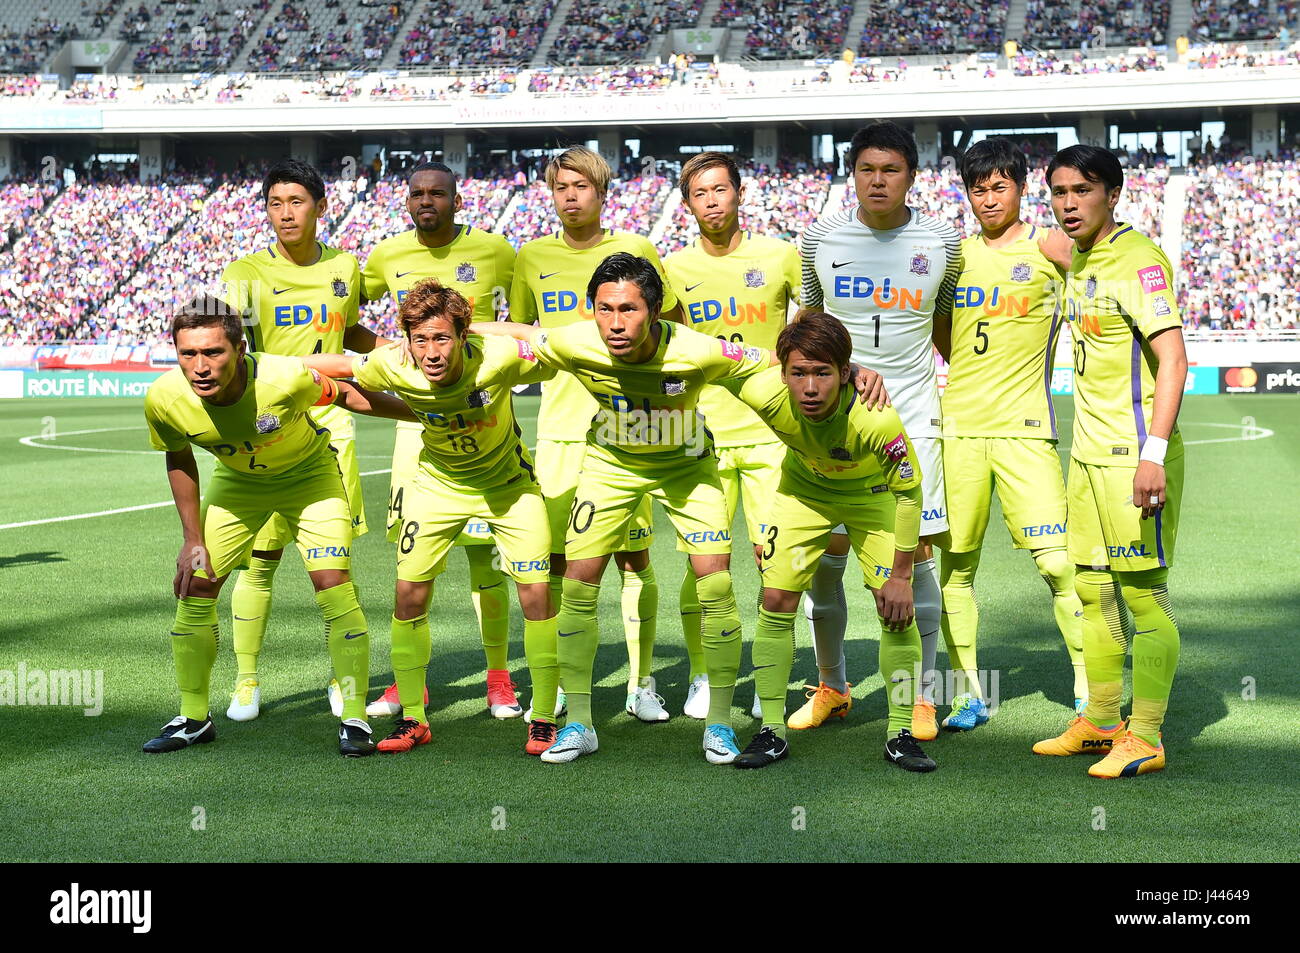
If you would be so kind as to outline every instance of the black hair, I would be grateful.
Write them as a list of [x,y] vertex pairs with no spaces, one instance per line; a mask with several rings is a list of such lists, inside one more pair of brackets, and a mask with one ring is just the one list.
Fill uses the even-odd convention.
[[842,371],[849,366],[852,356],[852,339],[842,323],[836,318],[824,312],[817,311],[806,315],[798,321],[786,325],[779,335],[776,348],[777,355],[783,367],[787,366],[791,353],[797,349],[807,358],[829,364]]
[[983,140],[971,146],[961,158],[960,172],[964,186],[968,190],[995,175],[1000,174],[1012,180],[1019,188],[1023,188],[1027,179],[1028,163],[1023,153],[1010,139],[995,137]]
[[276,184],[289,183],[301,185],[310,193],[314,201],[318,202],[326,197],[325,184],[319,172],[311,165],[298,159],[288,158],[276,162],[267,173],[262,183],[262,192],[264,204],[268,200],[271,188]]
[[438,172],[447,174],[452,180],[454,192],[457,182],[457,175],[451,168],[442,162],[430,161],[424,161],[419,163],[409,170],[406,176],[406,180],[408,184],[415,175],[422,172]]
[[893,121],[881,120],[870,124],[857,131],[853,136],[846,154],[846,175],[853,176],[860,153],[869,148],[883,149],[898,152],[905,158],[909,172],[915,172],[918,167],[918,152],[914,136],[907,130]]
[[220,326],[233,347],[237,349],[240,342],[243,338],[244,326],[240,311],[216,295],[201,293],[187,301],[172,315],[171,334],[174,343],[179,331],[206,326]]
[[1123,169],[1117,157],[1108,149],[1089,145],[1079,144],[1062,149],[1055,154],[1047,168],[1046,176],[1049,187],[1053,173],[1061,167],[1076,169],[1088,181],[1104,184],[1107,191],[1122,187],[1124,182]]
[[598,288],[603,284],[611,282],[628,281],[638,286],[652,316],[658,317],[663,301],[664,292],[662,279],[653,265],[645,258],[625,252],[619,252],[606,257],[596,268],[588,284],[587,297],[594,305]]

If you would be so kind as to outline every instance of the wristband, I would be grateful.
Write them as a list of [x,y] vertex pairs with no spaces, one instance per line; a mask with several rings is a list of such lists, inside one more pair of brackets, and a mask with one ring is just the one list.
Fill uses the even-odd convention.
[[1168,443],[1167,439],[1157,437],[1152,435],[1147,437],[1143,445],[1140,456],[1140,461],[1147,461],[1163,467],[1165,463],[1165,459]]

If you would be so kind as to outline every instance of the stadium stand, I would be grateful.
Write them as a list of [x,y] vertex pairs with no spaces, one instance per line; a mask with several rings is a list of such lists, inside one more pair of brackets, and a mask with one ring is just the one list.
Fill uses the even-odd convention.
[[852,0],[809,0],[805,3],[786,3],[781,0],[768,0],[755,4],[724,0],[712,20],[712,26],[748,29],[745,39],[745,54],[760,59],[789,59],[816,56],[838,56],[844,50],[848,26],[854,7]]
[[[745,165],[741,170],[746,191],[745,200],[740,213],[741,228],[765,235],[794,241],[806,226],[816,220],[823,211],[830,191],[832,175],[827,168],[814,169],[806,162],[791,162],[783,170],[771,171],[765,166]],[[677,203],[667,227],[657,243],[660,255],[666,255],[685,247],[698,237],[698,228],[694,218],[680,200],[680,193],[675,187],[667,200]]]
[[1188,69],[1207,69],[1254,68],[1274,66],[1291,66],[1300,65],[1300,40],[1284,50],[1250,50],[1244,42],[1239,44],[1217,43],[1192,47],[1183,61]]
[[653,29],[662,25],[662,18],[649,16],[653,6],[645,7],[635,0],[575,0],[548,53],[548,58],[553,62],[578,65],[621,62],[625,60],[640,58],[645,51]]
[[234,0],[234,7],[228,9],[222,2],[195,15],[195,8],[178,3],[170,14],[158,5],[151,10],[142,2],[134,10],[128,9],[120,30],[120,37],[134,43],[130,55],[134,70],[148,72],[181,72],[195,70],[215,71],[230,68],[271,5],[271,0]]
[[[405,66],[446,66],[451,67],[525,63],[531,60],[555,10],[555,0],[534,3],[529,0],[423,0],[403,38],[398,62]],[[449,48],[448,38],[455,38],[457,43]]]
[[56,193],[57,189],[53,182],[47,182],[39,185],[15,181],[0,185],[0,248],[5,247],[25,229],[29,220],[40,212]]
[[1196,39],[1204,40],[1250,40],[1277,37],[1280,27],[1287,22],[1294,22],[1294,4],[1279,4],[1278,16],[1274,16],[1269,3],[1256,0],[1192,0],[1192,12],[1191,29]]
[[1210,162],[1193,171],[1183,223],[1184,322],[1187,327],[1215,329],[1300,328],[1300,300],[1294,291],[1300,283],[1300,242],[1295,223],[1300,220],[1300,165],[1293,154],[1275,161],[1256,160],[1249,157]]
[[363,6],[352,8],[352,14],[335,0],[285,0],[272,14],[263,34],[248,55],[248,68],[264,71],[339,70],[377,66],[388,47],[394,40],[404,16],[402,7],[396,0],[370,9]]
[[39,5],[24,3],[9,3],[0,8],[0,74],[37,72],[69,39],[98,36],[115,14],[121,0],[43,0]]
[[867,56],[965,53],[975,51],[999,51],[1004,37],[1010,0],[994,0],[987,4],[966,3],[961,0],[888,0],[874,8],[862,30],[858,45],[859,53]]
[[1028,0],[1026,12],[1023,42],[1031,46],[1046,48],[1067,48],[1087,44],[1091,46],[1114,47],[1165,44],[1170,18],[1169,0],[1095,0],[1085,3],[1080,0]]

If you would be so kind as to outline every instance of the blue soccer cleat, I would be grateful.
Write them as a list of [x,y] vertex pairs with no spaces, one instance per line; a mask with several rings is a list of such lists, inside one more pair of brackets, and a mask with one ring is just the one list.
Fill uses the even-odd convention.
[[705,756],[709,763],[719,765],[733,763],[741,753],[739,748],[734,730],[730,726],[718,723],[708,725],[703,735],[703,747]]
[[954,732],[961,731],[969,731],[980,725],[985,724],[989,719],[989,711],[987,706],[983,701],[968,694],[963,694],[954,698],[951,713],[942,721],[942,726],[945,730]]

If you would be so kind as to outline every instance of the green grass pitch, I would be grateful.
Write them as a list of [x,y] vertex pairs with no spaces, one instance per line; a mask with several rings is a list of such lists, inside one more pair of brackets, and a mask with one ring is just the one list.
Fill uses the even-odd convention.
[[[1188,471],[1172,593],[1184,644],[1166,731],[1168,770],[1127,783],[1089,780],[1084,759],[1036,759],[1029,745],[1064,726],[1071,697],[1070,671],[1043,586],[1026,554],[1013,551],[995,514],[977,583],[982,610],[980,666],[999,672],[1001,708],[986,727],[926,745],[941,768],[924,777],[892,769],[882,758],[885,706],[870,599],[850,574],[848,656],[855,703],[848,721],[792,737],[792,758],[759,773],[707,765],[700,752],[701,723],[680,716],[688,668],[675,611],[682,561],[661,512],[653,555],[662,594],[655,674],[675,718],[662,725],[641,725],[622,712],[626,666],[615,577],[606,574],[594,700],[601,750],[569,766],[548,766],[524,755],[522,721],[496,722],[485,713],[482,651],[467,594],[466,561],[455,553],[435,592],[430,710],[435,742],[408,755],[342,760],[323,690],[330,671],[310,586],[295,554],[281,568],[262,662],[263,715],[253,723],[233,724],[223,716],[235,669],[229,638],[229,595],[220,604],[223,638],[212,688],[218,743],[172,754],[146,757],[139,749],[178,710],[168,638],[179,525],[171,506],[25,526],[11,524],[168,501],[161,458],[147,450],[139,401],[80,400],[0,402],[0,594],[0,668],[103,670],[105,702],[98,718],[66,706],[0,709],[0,766],[7,822],[0,860],[811,860],[831,857],[880,860],[1213,861],[1293,860],[1297,852],[1295,743],[1300,559],[1295,543],[1300,429],[1296,400],[1283,397],[1189,397],[1182,412]],[[388,474],[364,477],[371,532],[355,544],[354,571],[372,630],[371,693],[388,682],[393,553],[382,532]],[[386,471],[392,445],[391,424],[358,417],[362,470]],[[743,549],[734,566],[747,641],[753,631],[757,578]],[[791,707],[816,673],[805,623],[800,622]],[[733,720],[743,744],[755,726],[746,715],[753,693],[746,650]],[[527,698],[518,607],[512,618],[511,668]],[[536,402],[522,399],[519,412],[530,437]],[[1243,441],[1243,418],[1273,434]],[[1057,401],[1068,433],[1070,403]]]

